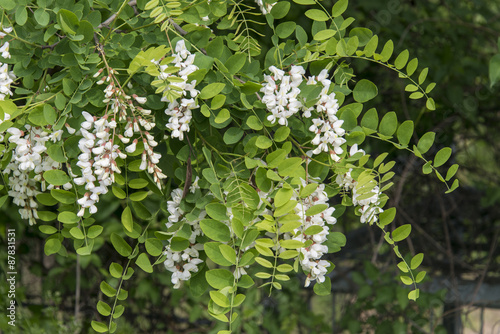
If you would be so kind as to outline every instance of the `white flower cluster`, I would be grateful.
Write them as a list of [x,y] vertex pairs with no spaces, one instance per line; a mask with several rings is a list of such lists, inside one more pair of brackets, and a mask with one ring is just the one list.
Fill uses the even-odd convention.
[[319,117],[312,119],[313,123],[308,130],[316,134],[315,138],[310,142],[318,147],[311,152],[314,154],[318,154],[322,152],[329,152],[332,159],[337,162],[341,159],[337,155],[344,153],[341,147],[346,141],[343,137],[346,131],[342,128],[343,120],[339,120],[336,115],[339,108],[338,102],[335,98],[335,93],[328,93],[332,82],[328,79],[328,71],[324,68],[317,77],[310,77],[307,84],[317,84],[318,81],[324,86],[319,96],[319,100],[314,107],[310,108],[304,112],[304,117],[310,117],[312,109],[317,112]]
[[300,66],[292,66],[290,73],[287,76],[284,71],[279,69],[272,65],[269,69],[273,75],[264,75],[265,80],[267,83],[261,90],[264,94],[262,101],[271,113],[267,118],[272,124],[277,120],[280,125],[287,125],[288,123],[287,119],[301,110],[303,106],[301,102],[297,99],[300,89],[297,87],[302,83],[305,70]]
[[173,88],[167,87],[164,91],[161,101],[165,102],[169,102],[168,106],[164,113],[170,117],[166,127],[172,131],[170,136],[183,140],[185,132],[191,131],[189,125],[192,118],[192,109],[200,108],[195,99],[199,92],[195,89],[196,83],[196,79],[188,83],[188,76],[199,68],[193,64],[196,56],[190,53],[186,48],[184,40],[179,40],[176,45],[171,64],[180,69],[176,74],[170,72],[168,64],[161,65],[158,61],[152,61],[159,66],[160,74],[157,79],[164,81],[171,80],[168,86],[175,86],[174,90],[181,92],[180,102],[178,99],[170,101],[166,94]]
[[[315,280],[321,283],[325,281],[325,275],[330,264],[328,261],[320,259],[324,254],[328,253],[328,247],[322,244],[327,240],[330,228],[328,226],[336,223],[336,218],[332,216],[336,208],[329,207],[320,213],[310,216],[306,216],[305,212],[310,208],[319,204],[324,204],[328,205],[328,197],[326,193],[324,184],[319,184],[317,189],[310,195],[304,199],[298,201],[295,211],[303,223],[301,227],[294,230],[292,239],[306,243],[312,241],[311,245],[305,248],[298,249],[303,258],[300,261],[302,269],[308,274],[305,283],[305,287],[309,286],[311,281]],[[303,233],[312,226],[318,226],[322,228],[321,232],[311,235]],[[304,180],[301,185],[305,186],[307,185]]]
[[328,78],[328,71],[325,69],[317,76],[308,77],[307,85],[315,85],[319,82],[323,87],[319,95],[319,99],[313,107],[306,108],[300,100],[298,96],[301,91],[298,87],[303,83],[305,71],[302,66],[292,66],[288,74],[272,65],[269,69],[273,75],[264,75],[266,84],[261,90],[264,94],[262,101],[271,113],[267,118],[272,124],[277,120],[280,125],[286,126],[288,123],[287,119],[302,110],[304,117],[310,118],[314,110],[317,114],[317,118],[312,119],[313,125],[310,126],[309,131],[313,132],[315,136],[311,143],[317,147],[311,153],[316,154],[323,152],[329,152],[333,161],[340,161],[338,155],[343,153],[341,146],[347,141],[343,138],[345,131],[342,127],[343,121],[338,119],[336,115],[339,108],[338,102],[335,97],[335,93],[328,93],[332,83]]
[[[381,198],[381,192],[379,186],[373,184],[377,182],[373,180],[359,187],[357,181],[353,179],[351,175],[352,169],[351,169],[346,173],[337,175],[336,182],[340,187],[346,190],[352,190],[352,199],[353,205],[358,206],[358,212],[361,214],[360,219],[360,223],[375,223],[378,219],[378,214],[384,211],[380,206]],[[368,198],[359,199],[362,194],[365,194],[360,192],[363,187],[373,187],[370,191],[371,196]],[[363,150],[357,148],[357,143],[350,148],[350,157],[359,152],[366,154]]]
[[78,213],[78,216],[83,216],[87,207],[92,214],[98,211],[95,205],[99,200],[99,195],[108,193],[108,187],[114,183],[114,173],[122,173],[117,165],[116,160],[119,156],[126,158],[124,154],[119,151],[118,145],[114,144],[111,132],[116,128],[117,124],[114,118],[109,121],[108,114],[100,118],[95,117],[84,111],[82,114],[85,120],[81,125],[81,133],[82,137],[79,141],[78,146],[82,153],[78,157],[77,166],[82,170],[82,176],[73,178],[76,185],[84,185],[87,192],[77,201],[81,208]]
[[[96,84],[100,85],[106,83],[104,91],[105,97],[103,102],[108,104],[107,113],[101,117],[92,116],[87,112],[82,112],[84,119],[79,129],[83,137],[79,142],[80,153],[77,164],[82,172],[81,178],[74,175],[76,184],[85,185],[86,193],[78,201],[81,207],[78,215],[83,216],[87,207],[90,213],[94,213],[98,210],[95,204],[99,201],[99,195],[108,193],[108,187],[114,183],[114,173],[122,173],[115,160],[119,157],[123,160],[128,156],[119,149],[118,138],[125,146],[125,152],[132,153],[136,151],[139,140],[143,143],[144,149],[141,156],[141,163],[139,168],[152,174],[155,181],[160,188],[160,180],[166,177],[157,165],[161,156],[152,149],[158,145],[149,131],[155,127],[154,119],[151,115],[151,111],[135,105],[134,100],[140,104],[146,103],[146,98],[135,95],[130,96],[126,94],[115,77],[116,71],[109,67],[107,76],[103,76]],[[118,133],[118,123],[123,123],[123,134]],[[100,69],[93,77],[98,77],[104,70]]]
[[[14,143],[16,146],[12,153],[12,159],[2,173],[9,174],[9,189],[8,193],[13,199],[13,203],[20,207],[19,212],[23,219],[28,219],[30,225],[35,224],[38,217],[37,212],[38,205],[35,200],[36,195],[40,193],[36,182],[42,182],[42,191],[54,188],[53,184],[46,186],[43,177],[43,173],[49,170],[61,168],[61,164],[53,160],[45,153],[47,149],[45,145],[47,141],[57,139],[58,132],[48,133],[42,128],[25,125],[26,132],[16,128],[9,128],[7,131],[10,135],[8,139],[10,143]],[[71,182],[63,185],[64,189],[72,189]],[[4,122],[10,118],[9,114],[5,114]],[[31,177],[30,173],[34,173],[35,177]]]
[[171,280],[177,290],[180,286],[182,281],[186,281],[190,279],[192,274],[198,272],[198,268],[197,265],[203,262],[199,257],[199,250],[203,249],[203,245],[199,244],[196,244],[196,237],[202,233],[199,223],[206,215],[206,211],[202,211],[199,216],[195,221],[190,221],[184,216],[185,212],[179,207],[182,200],[183,189],[174,189],[171,194],[172,200],[167,202],[167,208],[170,214],[166,225],[167,229],[171,227],[176,223],[183,220],[191,226],[191,230],[192,232],[188,240],[189,240],[190,246],[182,251],[175,251],[171,250],[170,245],[175,234],[173,235],[165,249],[164,253],[167,257],[164,263],[166,269],[172,272]]
[[[16,78],[13,71],[9,71],[7,64],[0,62],[0,100],[4,100],[7,95],[12,95],[10,88],[11,85]],[[9,42],[4,42],[0,47],[0,52],[2,58],[6,59],[11,57],[9,50]],[[0,27],[0,39],[3,39],[7,33],[11,33],[14,29],[11,27]]]
[[269,3],[264,3],[264,1],[262,0],[255,0],[255,1],[261,10],[264,15],[270,13],[272,8],[277,2],[271,4]]

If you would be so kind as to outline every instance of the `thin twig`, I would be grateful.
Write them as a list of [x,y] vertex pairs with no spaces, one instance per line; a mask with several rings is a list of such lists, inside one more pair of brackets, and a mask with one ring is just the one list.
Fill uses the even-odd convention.
[[[116,13],[114,14],[113,14],[106,20],[99,25],[98,28],[101,29],[105,27],[109,27],[110,24],[116,19],[117,13]],[[137,0],[132,0],[128,2],[129,7],[130,6],[134,6],[137,4]]]

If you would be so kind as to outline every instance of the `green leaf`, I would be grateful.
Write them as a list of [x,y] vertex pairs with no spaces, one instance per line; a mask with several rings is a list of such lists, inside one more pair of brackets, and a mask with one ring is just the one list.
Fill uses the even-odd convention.
[[210,219],[205,219],[200,222],[200,226],[205,235],[211,239],[217,241],[223,242],[227,242],[231,239],[231,235],[228,226],[218,221]]
[[318,204],[311,207],[305,212],[306,216],[313,216],[322,212],[328,208],[328,205],[326,204]]
[[279,175],[283,177],[288,176],[293,176],[293,174],[298,167],[302,164],[302,158],[298,157],[292,157],[294,158],[289,158],[282,162],[278,165],[278,171]]
[[108,332],[108,328],[104,323],[100,322],[99,322],[92,320],[91,322],[91,326],[96,332],[100,333],[104,333]]
[[331,280],[329,276],[325,277],[325,281],[322,283],[316,283],[313,288],[314,291],[317,295],[324,296],[331,294],[332,289],[331,288]]
[[163,244],[159,239],[153,238],[148,238],[145,243],[145,247],[148,254],[155,257],[160,256],[163,252],[163,248],[164,248]]
[[123,211],[121,216],[121,220],[122,224],[127,231],[132,232],[133,230],[133,218],[131,210],[129,206],[127,206]]
[[396,213],[396,208],[392,207],[383,211],[383,212],[379,214],[379,223],[381,226],[385,226],[389,224],[394,220]]
[[288,13],[290,8],[290,3],[286,1],[279,1],[278,3],[277,1],[271,10],[271,15],[276,19],[281,19],[285,17]]
[[114,297],[116,294],[116,289],[115,289],[105,281],[102,281],[100,285],[100,288],[103,293],[108,297]]
[[427,79],[428,72],[428,68],[424,68],[420,73],[418,80],[419,85],[422,85],[425,81],[426,77]]
[[399,142],[402,146],[406,147],[410,141],[413,134],[414,126],[413,121],[408,120],[404,122],[398,127],[397,133],[397,137]]
[[397,117],[395,112],[387,112],[389,113],[385,114],[380,123],[379,130],[380,133],[386,136],[391,136],[396,132],[397,126]]
[[395,61],[395,67],[399,70],[403,68],[406,64],[409,58],[409,51],[407,50],[403,50],[398,56]]
[[246,62],[247,57],[246,53],[236,53],[230,57],[226,60],[225,65],[230,73],[234,75],[235,74],[237,73],[242,69]]
[[290,133],[290,128],[283,126],[279,128],[278,129],[274,134],[274,141],[277,142],[282,142],[287,139]]
[[44,252],[46,256],[49,256],[56,253],[60,250],[62,245],[60,240],[56,238],[50,238],[49,240],[48,238],[44,246]]
[[394,48],[394,44],[392,40],[388,40],[390,41],[387,41],[381,53],[380,54],[382,63],[383,62],[387,62],[390,58],[393,52]]
[[60,212],[57,217],[59,221],[65,224],[74,224],[80,221],[80,217],[78,217],[74,212],[66,211],[62,211],[64,212]]
[[292,0],[296,3],[302,5],[313,5],[317,3],[313,0]]
[[226,145],[231,145],[236,143],[240,141],[243,136],[244,133],[241,128],[237,127],[234,127],[230,128],[225,132],[223,137],[224,143],[228,144]]
[[74,227],[69,230],[71,231],[69,231],[72,236],[77,239],[84,239],[85,237],[83,233],[79,227]]
[[17,9],[15,13],[15,20],[17,25],[23,26],[27,21],[28,17],[27,6],[21,5],[20,5]]
[[152,267],[149,259],[146,253],[141,253],[138,257],[136,261],[136,264],[144,271],[148,273],[152,273],[153,271],[153,267]]
[[280,240],[280,244],[283,248],[290,249],[297,249],[302,248],[304,247],[304,243],[297,240],[294,240],[290,239],[288,240]]
[[401,275],[400,278],[403,283],[403,284],[407,285],[411,285],[413,284],[413,280],[408,276],[404,275]]
[[291,198],[293,196],[294,192],[292,189],[286,188],[283,188],[279,189],[274,198],[274,203],[276,207],[280,207],[287,203]]
[[146,180],[141,178],[135,178],[137,179],[133,179],[128,182],[128,186],[133,189],[141,189],[147,186],[150,183]]
[[415,283],[420,283],[425,277],[426,276],[426,272],[424,271],[422,271],[418,273],[415,280],[417,282]]
[[224,89],[225,85],[224,83],[211,83],[202,89],[200,93],[200,98],[205,99],[209,99],[213,97],[218,94]]
[[367,102],[377,96],[378,92],[377,86],[373,83],[367,79],[363,79],[358,82],[354,88],[353,93],[354,100],[361,103]]
[[[204,245],[204,250],[207,256],[215,263],[222,266],[231,266],[233,263],[227,260],[222,254],[220,247],[222,244],[218,242],[206,242]],[[189,242],[188,245],[189,247]]]
[[340,0],[336,2],[332,9],[332,15],[333,17],[337,17],[343,14],[344,13],[348,6],[348,0]]
[[417,147],[418,151],[422,154],[426,153],[431,147],[433,145],[435,137],[435,133],[433,132],[426,132],[420,139],[417,145]]
[[113,319],[116,319],[120,317],[123,313],[125,309],[126,308],[122,305],[116,305],[115,310],[113,314]]
[[231,247],[225,244],[220,244],[219,247],[221,253],[224,258],[232,264],[236,264],[236,254],[235,250]]
[[422,253],[418,253],[420,254],[417,254],[412,258],[410,267],[411,267],[412,270],[414,270],[418,268],[422,262],[424,257],[424,254]]
[[423,165],[422,169],[424,174],[428,174],[432,173],[432,161],[428,161],[427,163]]
[[418,60],[417,58],[413,58],[408,64],[406,69],[408,76],[414,75],[413,74],[416,70],[418,66]]
[[222,307],[229,307],[230,305],[229,299],[222,293],[218,291],[211,291],[209,292],[211,300],[216,304]]
[[226,206],[220,203],[211,203],[207,205],[206,205],[205,209],[208,215],[212,218],[218,220],[228,220],[228,218],[226,214],[227,212]]
[[226,100],[226,96],[221,94],[217,94],[212,100],[211,103],[211,108],[214,110],[216,110],[222,107],[224,104]]
[[221,124],[227,121],[230,117],[230,113],[228,109],[224,108],[225,109],[220,110],[218,114],[214,120],[215,123],[220,124]]
[[49,221],[55,220],[57,218],[57,214],[53,212],[47,211],[38,211],[38,216],[40,220],[48,222]]
[[326,29],[318,32],[314,35],[314,39],[318,41],[320,41],[328,39],[332,37],[336,34],[336,31],[335,31],[331,29]]
[[435,110],[436,106],[435,108],[435,103],[433,99],[432,98],[428,98],[426,103],[426,107],[430,110]]
[[489,73],[490,87],[493,87],[500,79],[500,54],[496,54],[490,59],[489,66]]
[[111,307],[106,303],[100,300],[99,300],[97,304],[97,310],[101,315],[105,316],[109,316],[111,313]]
[[272,140],[270,139],[266,136],[260,135],[262,136],[257,137],[255,144],[258,148],[265,149],[266,149],[272,146]]
[[304,231],[304,234],[309,235],[314,235],[323,232],[323,227],[322,227],[318,225],[313,225],[309,227]]
[[184,250],[190,246],[189,240],[188,240],[181,237],[176,237],[178,236],[174,237],[170,240],[170,248],[172,251],[179,252]]
[[110,237],[111,242],[116,251],[123,257],[127,257],[132,254],[132,248],[122,237],[117,234],[113,232]]
[[64,32],[74,35],[76,34],[76,30],[78,29],[79,21],[76,15],[72,12],[68,10],[64,9],[60,9],[57,14],[57,19],[59,24]]
[[442,165],[447,162],[450,157],[452,153],[452,149],[448,147],[445,147],[438,151],[434,159],[434,167],[438,167]]
[[59,189],[51,189],[50,193],[52,197],[61,203],[66,204],[72,204],[72,203],[76,202],[75,194],[71,192],[65,190]]
[[276,27],[276,32],[279,37],[283,39],[287,38],[288,37],[295,31],[296,27],[296,23],[292,21],[289,21],[281,23]]
[[446,176],[446,181],[448,181],[455,175],[458,170],[459,166],[458,164],[453,164],[448,170]]
[[120,264],[113,262],[110,264],[109,271],[112,277],[117,278],[122,278],[123,268]]
[[39,229],[42,233],[47,234],[53,234],[57,232],[59,230],[54,227],[49,225],[39,225]]
[[378,114],[375,108],[371,108],[366,112],[361,121],[361,126],[371,129],[375,130],[377,129],[379,125],[379,121]]
[[257,117],[253,115],[249,117],[246,122],[248,126],[252,129],[257,131],[262,129],[263,127],[262,123],[258,117],[257,119]]
[[53,185],[57,186],[61,186],[71,181],[70,177],[63,171],[61,170],[52,169],[44,172],[43,175],[44,180]]
[[372,57],[377,48],[378,44],[378,36],[376,35],[374,35],[365,46],[364,51],[366,57]]
[[103,227],[98,225],[96,225],[90,227],[87,232],[87,237],[92,239],[95,238],[101,234],[103,230]]
[[269,261],[261,257],[256,257],[255,260],[257,263],[266,268],[273,268],[273,264]]
[[0,0],[0,7],[8,11],[9,11],[15,8],[16,6],[16,2],[13,0]]
[[319,22],[326,21],[329,19],[326,13],[325,14],[322,10],[314,9],[310,9],[304,13],[309,18],[315,21],[321,21]]
[[408,294],[408,299],[415,301],[418,299],[419,295],[419,289],[417,289],[410,291]]
[[300,190],[299,194],[300,198],[305,198],[309,196],[318,188],[318,184],[316,183],[312,183],[308,184]]
[[411,225],[409,224],[405,224],[395,229],[392,233],[392,239],[396,242],[402,241],[403,240],[408,237],[411,231]]
[[415,92],[409,95],[410,99],[419,99],[423,97],[425,95],[421,92]]
[[205,276],[208,283],[211,286],[215,289],[222,289],[229,286],[232,286],[234,281],[234,277],[232,273],[229,271],[225,269],[213,269],[206,272]]

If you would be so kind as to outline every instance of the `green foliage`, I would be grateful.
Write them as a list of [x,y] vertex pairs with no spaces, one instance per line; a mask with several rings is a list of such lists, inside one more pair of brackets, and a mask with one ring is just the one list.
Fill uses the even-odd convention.
[[[380,101],[377,83],[357,76],[348,58],[374,63],[394,71],[405,81],[410,100],[426,99],[426,109],[435,110],[434,100],[428,95],[436,84],[425,84],[428,70],[417,71],[419,61],[406,50],[393,59],[394,43],[388,40],[378,54],[378,36],[365,27],[350,28],[355,19],[345,16],[349,1],[338,0],[330,11],[314,1],[300,0],[265,3],[258,9],[243,2],[212,1],[195,4],[184,1],[92,2],[76,3],[70,0],[55,3],[39,1],[28,4],[0,1],[5,19],[14,29],[5,33],[11,43],[12,57],[7,61],[18,81],[11,98],[1,101],[4,148],[2,164],[5,197],[19,180],[13,170],[20,170],[31,183],[25,184],[22,193],[29,205],[20,209],[21,216],[33,224],[41,220],[49,223],[38,228],[46,236],[44,255],[91,257],[105,245],[119,254],[121,261],[110,264],[99,287],[104,297],[95,304],[102,321],[91,320],[91,327],[98,332],[115,332],[129,295],[125,288],[139,266],[141,274],[155,275],[155,266],[163,263],[175,289],[187,283],[193,296],[204,298],[209,315],[226,324],[222,334],[246,325],[235,309],[249,302],[245,289],[285,290],[295,274],[305,275],[305,287],[315,281],[313,291],[323,297],[331,292],[330,272],[335,266],[321,256],[340,251],[346,244],[346,237],[333,226],[348,208],[363,223],[379,227],[398,258],[402,283],[415,286],[407,297],[416,301],[425,271],[414,274],[424,258],[420,253],[407,262],[395,244],[409,237],[411,225],[402,225],[390,233],[385,228],[394,221],[396,209],[385,207],[396,161],[385,161],[388,151],[374,158],[357,147],[368,140],[379,140],[423,159],[423,172],[436,174],[451,193],[458,185],[456,164],[448,169],[445,179],[437,170],[447,163],[452,149],[444,147],[430,161],[423,157],[435,140],[434,132],[426,133],[411,147],[415,126],[412,120],[399,121],[397,112],[379,113],[375,108],[363,109]],[[310,31],[287,18],[293,5],[313,21]],[[25,163],[23,147],[27,145],[39,154],[38,167]],[[340,204],[334,207],[329,198],[337,198]]]

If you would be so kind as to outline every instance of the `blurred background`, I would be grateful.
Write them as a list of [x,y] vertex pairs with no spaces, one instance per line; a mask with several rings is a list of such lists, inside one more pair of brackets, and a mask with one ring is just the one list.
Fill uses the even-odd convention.
[[[408,48],[411,57],[418,57],[420,68],[429,67],[428,78],[438,84],[431,95],[436,102],[436,111],[428,112],[423,102],[410,100],[404,90],[406,83],[391,70],[370,62],[348,59],[359,76],[376,82],[380,94],[372,103],[380,113],[396,111],[400,120],[413,119],[416,126],[415,144],[426,131],[436,131],[436,144],[428,154],[432,155],[444,146],[453,147],[453,154],[447,166],[458,163],[461,188],[445,196],[445,186],[433,176],[422,174],[422,162],[378,141],[366,141],[366,150],[374,155],[390,149],[397,162],[395,184],[389,195],[398,213],[390,229],[409,223],[413,227],[411,237],[400,245],[405,254],[425,253],[423,267],[429,273],[421,286],[421,296],[416,303],[407,300],[408,289],[399,280],[396,259],[376,228],[360,224],[358,218],[353,215],[340,219],[335,228],[347,235],[347,247],[329,259],[337,265],[332,274],[332,296],[316,297],[312,290],[303,288],[303,278],[290,281],[282,291],[269,297],[265,291],[249,291],[241,313],[243,333],[468,333],[500,334],[500,248],[498,244],[500,231],[500,105],[498,98],[500,84],[491,86],[489,75],[497,72],[495,55],[499,54],[500,20],[500,0],[358,0],[351,2],[345,15],[356,19],[352,26],[367,27],[379,36],[379,45],[390,39],[394,40],[396,54]],[[44,237],[36,227],[24,228],[11,204],[7,203],[0,211],[1,240],[4,244],[6,226],[17,226],[19,278],[23,280],[18,286],[18,325],[13,333],[91,333],[89,321],[97,314],[95,310],[101,280],[106,278],[105,269],[113,258],[120,259],[109,244],[102,242],[93,248],[99,252],[79,259],[81,271],[77,272],[75,255],[45,257],[43,250]],[[208,316],[201,301],[191,296],[188,290],[171,290],[169,273],[160,268],[153,276],[139,271],[127,287],[130,297],[119,327],[118,333],[212,333],[218,330]],[[120,204],[109,195],[95,218],[119,229]],[[304,6],[290,12],[287,17],[305,26]],[[80,301],[75,309],[75,288],[80,285]],[[0,267],[5,271],[6,254],[0,253]],[[6,329],[7,318],[0,317],[0,328]],[[0,295],[6,295],[6,285],[2,281]],[[326,0],[324,6],[331,9],[333,1]],[[6,308],[5,301],[0,299],[0,308]]]

